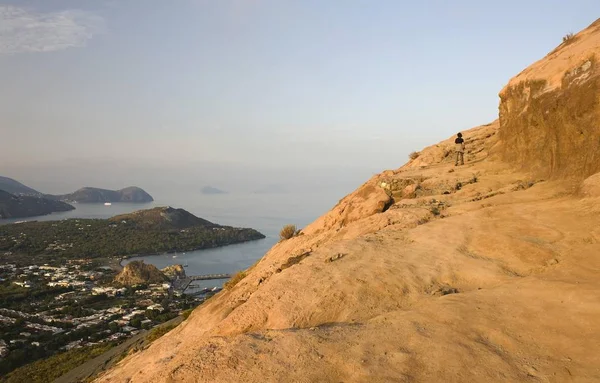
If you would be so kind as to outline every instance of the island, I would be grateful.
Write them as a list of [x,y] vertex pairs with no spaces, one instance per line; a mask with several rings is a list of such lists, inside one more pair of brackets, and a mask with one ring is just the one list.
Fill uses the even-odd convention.
[[204,186],[206,187],[202,188],[201,193],[207,195],[213,195],[226,194],[229,192],[210,186]]
[[117,203],[121,202],[138,203],[148,203],[154,201],[153,197],[141,188],[137,187],[129,187],[119,190],[111,190],[89,187],[85,187],[69,194],[48,196],[46,197],[67,202],[88,203]]
[[24,195],[15,195],[0,189],[0,219],[17,218],[23,218],[46,215],[56,212],[60,212],[69,211],[75,209],[72,205],[61,201],[57,201],[49,199]]
[[70,219],[58,221],[28,222],[0,226],[0,254],[18,254],[41,257],[46,256],[54,260],[76,258],[119,258],[134,255],[142,255],[190,251],[222,246],[265,238],[263,234],[253,229],[222,226],[198,217],[184,210],[170,207],[159,207],[151,209],[142,210],[108,219]]

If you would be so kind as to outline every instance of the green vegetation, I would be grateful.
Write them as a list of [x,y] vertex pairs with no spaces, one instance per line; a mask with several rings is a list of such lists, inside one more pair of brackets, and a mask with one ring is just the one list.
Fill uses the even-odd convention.
[[291,238],[297,234],[297,230],[295,225],[286,225],[281,229],[280,234],[280,240],[286,240]]
[[188,318],[194,310],[194,308],[186,310],[182,313],[182,315],[184,319],[185,320],[189,319]]
[[91,359],[102,354],[112,348],[116,344],[112,343],[105,344],[71,350],[63,353],[58,354],[46,359],[37,361],[17,369],[4,377],[1,381],[7,383],[20,383],[24,382],[33,383],[37,383],[50,382]]
[[152,225],[131,220],[116,221],[93,219],[71,219],[70,220],[43,222],[29,222],[0,226],[0,252],[8,252],[31,255],[50,254],[55,259],[105,257],[193,250],[216,247],[264,238],[262,234],[252,229],[227,227],[212,224],[191,226],[184,228],[168,226],[162,222]]
[[177,324],[168,324],[161,326],[157,327],[150,331],[150,332],[146,338],[146,340],[150,343],[151,343],[157,339],[158,339],[179,325]]
[[3,308],[17,310],[26,310],[35,302],[38,306],[46,302],[53,302],[56,295],[70,291],[72,289],[61,287],[49,287],[45,285],[39,286],[35,286],[31,288],[26,288],[20,287],[8,281],[0,282],[0,308]]

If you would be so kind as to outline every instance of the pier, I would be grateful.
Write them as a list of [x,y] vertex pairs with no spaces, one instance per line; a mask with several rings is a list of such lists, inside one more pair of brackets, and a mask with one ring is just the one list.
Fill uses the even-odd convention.
[[174,290],[178,290],[184,292],[193,281],[204,280],[210,280],[227,279],[231,278],[232,274],[208,274],[204,275],[188,276],[186,278],[178,279],[173,281],[173,286],[172,286]]

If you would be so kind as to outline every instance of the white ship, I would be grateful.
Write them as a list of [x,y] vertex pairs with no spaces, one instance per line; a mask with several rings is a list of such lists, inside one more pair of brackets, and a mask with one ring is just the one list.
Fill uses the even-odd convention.
[[110,206],[113,204],[109,202],[107,202],[103,204],[105,205],[103,206]]

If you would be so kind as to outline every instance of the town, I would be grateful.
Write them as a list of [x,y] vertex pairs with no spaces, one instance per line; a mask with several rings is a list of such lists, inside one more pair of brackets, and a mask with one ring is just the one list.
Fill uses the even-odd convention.
[[[182,290],[173,286],[172,280],[159,283],[139,283],[128,286],[114,283],[116,271],[91,259],[70,259],[61,264],[44,265],[8,263],[0,265],[0,375],[4,375],[21,366],[43,358],[74,349],[106,345],[112,346],[149,329],[178,317],[185,311],[197,306],[220,288],[206,289],[193,295],[183,294]],[[178,276],[172,279],[176,285]]]

